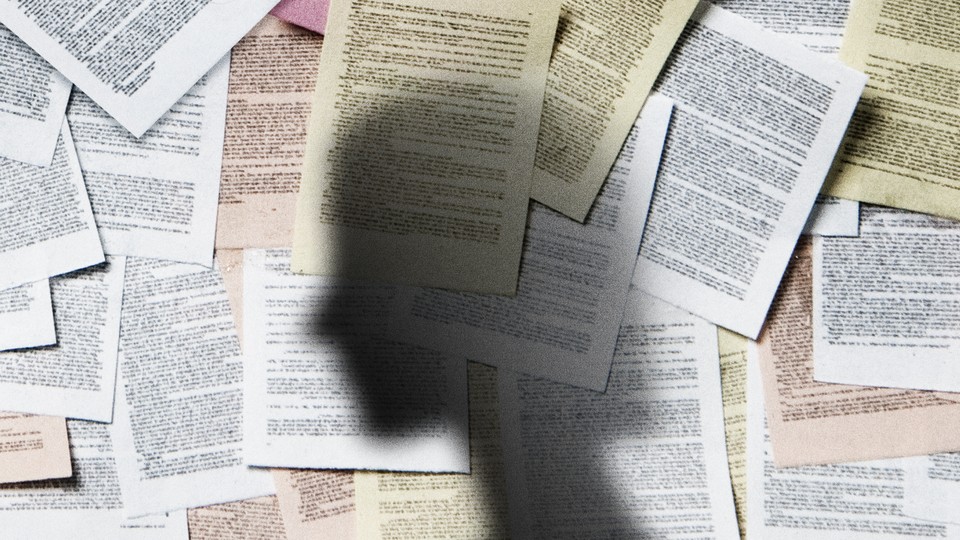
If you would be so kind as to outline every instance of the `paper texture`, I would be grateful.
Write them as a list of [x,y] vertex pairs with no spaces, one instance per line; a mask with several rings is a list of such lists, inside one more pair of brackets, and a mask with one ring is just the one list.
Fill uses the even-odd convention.
[[192,509],[188,510],[188,523],[191,540],[294,540],[286,534],[277,499],[271,496],[224,504]]
[[206,0],[191,2],[129,2],[122,0],[38,0],[27,2],[6,2],[0,5],[0,20],[134,135],[139,138],[165,113],[207,72],[276,4],[276,0],[245,0],[241,9],[233,2]]
[[820,540],[899,540],[905,538],[960,538],[960,530],[942,524],[927,522],[904,516],[903,507],[905,500],[903,459],[862,462],[854,464],[809,466],[778,469],[773,464],[769,439],[766,431],[759,371],[754,349],[748,359],[748,439],[747,454],[748,500],[747,537],[768,540],[806,540],[814,537]]
[[0,484],[38,480],[67,478],[73,475],[65,419],[46,416],[31,416],[9,413],[0,413]]
[[108,425],[92,422],[72,420],[67,422],[74,473],[72,478],[3,486],[0,490],[0,532],[16,531],[15,537],[19,540],[44,540],[64,538],[98,538],[122,540],[188,540],[186,512],[178,512],[135,520],[124,520],[120,487],[117,480],[116,454]]
[[57,145],[71,84],[41,57],[8,29],[0,24],[0,157],[40,166],[50,165]]
[[438,538],[448,537],[454,530],[459,538],[508,538],[507,506],[500,437],[500,409],[497,394],[497,370],[471,362],[469,366],[471,474],[467,475],[417,475],[390,473],[356,472],[356,521],[360,538],[372,540]]
[[367,0],[333,2],[315,92],[295,228],[293,268],[295,272],[512,295],[516,289],[545,79],[559,11],[559,0],[506,2],[478,0],[454,9],[443,0],[405,0],[389,3]]
[[233,48],[230,69],[230,87],[227,105],[226,134],[223,143],[223,162],[216,232],[217,249],[253,247],[259,248],[290,247],[293,241],[294,216],[306,141],[306,128],[311,106],[311,95],[316,83],[323,37],[267,16]]
[[64,124],[51,166],[41,167],[0,158],[0,224],[0,291],[104,262],[104,256],[69,129]]
[[605,390],[618,330],[652,192],[672,106],[668,99],[651,97],[584,226],[540,205],[534,203],[528,223],[517,294],[512,298],[420,288],[401,288],[400,315],[391,319],[392,333],[397,339],[501,367],[599,391]]
[[277,497],[289,540],[353,540],[358,538],[356,532],[357,526],[355,508],[354,471],[343,472],[277,469],[273,471],[277,492]]
[[718,329],[718,336],[727,455],[740,535],[742,539],[746,539],[746,370],[747,339],[722,329]]
[[640,252],[635,281],[645,291],[747,337],[756,338],[796,240],[803,227],[863,85],[863,76],[723,10],[704,2],[694,15],[658,82],[658,90],[675,102],[674,113]]
[[123,293],[125,258],[111,256],[106,263],[50,280],[52,304],[59,339],[55,346],[0,353],[0,410],[6,410],[107,422],[111,421],[113,412],[121,302]]
[[0,291],[0,351],[56,344],[57,340],[53,317],[49,281],[46,279],[13,288]]
[[862,0],[853,2],[840,58],[849,65],[866,73],[871,78],[837,159],[837,169],[825,185],[826,192],[836,196],[960,219],[960,155],[957,151],[957,140],[960,135],[960,99],[955,91],[960,83],[960,52],[955,41],[960,29],[955,5],[938,0]]
[[[911,458],[904,461],[905,476],[904,503],[903,510],[906,515],[925,520],[949,523],[955,525],[960,524],[960,515],[956,512],[960,502],[960,453],[950,453]],[[951,527],[959,530],[960,527]]]
[[603,394],[501,371],[499,388],[504,454],[513,538],[613,537],[625,534],[636,537],[685,538],[692,531],[710,531],[717,538],[737,538],[738,532],[725,451],[716,327],[633,289],[629,297],[607,392]]
[[224,58],[140,139],[134,138],[85,95],[75,90],[66,115],[75,140],[80,163],[105,251],[109,254],[157,258],[212,266],[212,261],[222,154],[224,150],[224,123],[230,59]]
[[697,4],[697,0],[565,0],[562,5],[560,22],[547,79],[531,197],[538,201],[579,221],[584,221],[666,59]]
[[240,347],[222,278],[217,269],[132,257],[128,260],[121,335],[120,373],[117,396],[117,408],[113,431],[118,449],[119,478],[123,489],[125,513],[129,517],[235,501],[274,493],[270,473],[248,469],[241,460],[244,445],[242,387],[244,377]]
[[269,13],[279,18],[286,21],[322,34],[325,30],[330,0],[283,0]]
[[246,380],[246,462],[257,466],[336,469],[367,469],[434,472],[469,472],[466,362],[421,348],[386,340],[386,324],[396,308],[395,287],[351,283],[329,277],[294,275],[289,270],[289,250],[246,250],[243,267]]
[[901,210],[862,205],[860,238],[821,238],[814,245],[814,378],[819,381],[867,386],[879,386],[960,392],[960,335],[956,323],[960,321],[958,280],[952,268],[960,263],[960,224],[954,221]]

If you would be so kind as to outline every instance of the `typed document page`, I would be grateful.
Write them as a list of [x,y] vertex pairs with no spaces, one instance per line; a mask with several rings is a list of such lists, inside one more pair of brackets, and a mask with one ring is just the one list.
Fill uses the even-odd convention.
[[11,413],[0,413],[0,489],[6,489],[5,483],[65,478],[73,476],[65,419],[56,417],[23,415]]
[[280,508],[286,533],[285,540],[354,540],[358,538],[357,532],[354,480],[355,473],[351,471],[330,471],[283,469],[274,469],[273,473],[277,492],[277,498]]
[[350,282],[337,278],[291,274],[289,250],[245,250],[243,273],[245,359],[247,363],[246,409],[247,463],[257,466],[336,469],[365,469],[432,472],[469,472],[466,360],[386,339],[386,325],[396,308],[396,287]]
[[0,23],[0,157],[40,166],[50,165],[56,148],[67,102],[72,85],[48,63],[8,29]]
[[794,245],[803,228],[865,81],[863,76],[707,2],[698,9],[669,60],[656,88],[676,104],[641,248],[634,282],[646,291],[721,326],[755,339]]
[[43,346],[55,344],[57,340],[50,294],[49,280],[46,279],[0,291],[0,351]]
[[455,3],[446,0],[351,0],[333,3],[315,92],[295,227],[293,271],[297,272],[510,295],[515,294],[530,191],[546,74],[559,14],[559,0],[479,1]]
[[960,526],[960,515],[957,511],[960,506],[960,453],[945,453],[912,458],[905,460],[905,494],[904,513],[909,516],[925,520],[949,523]]
[[191,509],[187,511],[190,540],[273,540],[297,540],[295,536],[287,536],[280,513],[277,497],[269,496],[228,503]]
[[164,114],[206,73],[276,4],[278,0],[245,0],[224,2],[217,0],[193,0],[132,2],[125,0],[39,0],[23,1],[7,0],[0,3],[0,21],[28,44],[136,137],[140,137]]
[[695,7],[698,0],[565,0],[561,7],[560,22],[548,73],[531,196],[545,205],[581,222],[585,219],[663,65]]
[[509,298],[413,287],[401,289],[400,316],[391,319],[391,332],[396,339],[548,379],[601,391],[606,387],[620,323],[672,107],[670,101],[656,95],[649,99],[584,226],[539,204],[534,204],[529,219],[516,297]]
[[502,406],[501,418],[512,537],[518,538],[613,537],[625,534],[655,538],[687,538],[692,530],[701,538],[729,539],[739,537],[726,459],[716,327],[633,289],[630,294],[607,391],[603,394],[500,370],[499,394]]
[[718,344],[719,348],[725,432],[728,462],[741,539],[745,539],[746,531],[746,425],[746,360],[748,339],[723,329],[718,329]]
[[954,269],[960,266],[960,225],[955,221],[907,211],[863,204],[859,238],[819,238],[814,245],[814,378],[822,382],[960,392],[960,282]]

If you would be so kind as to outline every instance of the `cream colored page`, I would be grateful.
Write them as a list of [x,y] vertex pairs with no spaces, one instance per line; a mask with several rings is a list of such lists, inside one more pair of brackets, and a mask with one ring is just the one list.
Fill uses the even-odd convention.
[[232,53],[216,242],[216,249],[254,247],[288,247],[292,245],[296,198],[300,180],[312,92],[316,83],[323,37],[268,15],[233,48]]
[[666,59],[698,2],[694,0],[565,0],[561,8],[560,25],[548,74],[531,197],[536,200],[579,221],[585,219]]
[[277,492],[277,497],[288,539],[293,540],[352,540],[357,538],[354,473],[350,472],[306,470],[275,469],[273,473]]
[[746,532],[746,356],[748,339],[723,329],[718,329],[718,337],[727,455],[739,529],[741,538],[745,538]]
[[499,402],[497,395],[497,369],[472,362],[469,366],[471,471],[469,475],[437,475],[358,472],[356,476],[357,521],[360,538],[368,539],[475,538],[506,538],[508,530],[506,500],[500,439]]
[[853,118],[833,177],[827,181],[825,191],[831,195],[960,219],[960,154],[957,141],[960,136],[960,97],[955,90],[960,84],[960,4],[952,0],[857,0],[853,4],[840,58],[856,69],[863,70],[870,78],[862,100]]
[[72,471],[68,439],[65,419],[46,416],[33,416],[10,413],[0,413],[0,484],[6,483],[71,477]]
[[293,271],[297,272],[420,285],[484,293],[513,294],[516,288],[547,68],[559,11],[559,0],[504,2],[490,0],[456,3],[446,0],[349,0],[332,4],[316,88],[295,226]]
[[212,506],[190,509],[187,513],[190,540],[286,540],[287,538],[280,512],[277,497],[271,496]]

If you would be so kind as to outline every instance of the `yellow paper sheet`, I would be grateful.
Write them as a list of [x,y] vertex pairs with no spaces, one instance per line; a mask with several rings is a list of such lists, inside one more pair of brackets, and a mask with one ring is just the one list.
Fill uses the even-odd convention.
[[741,538],[746,538],[746,374],[747,339],[724,329],[718,329],[718,341],[720,357],[722,390],[727,451],[732,488]]
[[13,413],[0,413],[0,484],[7,483],[72,477],[72,468],[65,419],[56,417],[24,415]]

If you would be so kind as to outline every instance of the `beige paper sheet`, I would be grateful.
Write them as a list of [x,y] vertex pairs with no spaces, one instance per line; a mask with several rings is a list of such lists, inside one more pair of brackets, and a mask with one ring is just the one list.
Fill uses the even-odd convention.
[[0,484],[72,477],[72,469],[65,419],[56,417],[24,415],[13,413],[0,413]]
[[316,83],[323,37],[268,15],[235,46],[232,53],[216,241],[216,249],[255,247],[291,247],[293,240],[293,225],[313,89]]
[[746,364],[748,339],[724,329],[718,327],[718,339],[727,452],[732,487],[741,539],[746,537],[746,412],[747,408],[746,393]]
[[471,475],[356,472],[357,521],[360,538],[373,539],[415,540],[422,538],[506,538],[508,529],[506,499],[501,449],[496,369],[471,362],[469,366]]
[[812,244],[804,239],[799,244],[768,316],[766,328],[757,341],[767,415],[775,462],[780,467],[881,459],[960,450],[960,432],[945,427],[960,424],[960,404],[933,392],[866,387],[821,383],[813,380],[812,278]]
[[960,97],[955,90],[960,84],[960,48],[956,39],[960,31],[960,12],[954,0],[858,0],[853,3],[841,52],[841,60],[871,77],[851,124],[834,172],[825,184],[824,192],[836,196],[960,219]]
[[287,538],[276,497],[271,496],[224,504],[193,509],[188,510],[188,523],[190,540],[286,540]]
[[531,197],[536,200],[578,221],[585,219],[663,65],[699,0],[564,0],[560,15],[561,20],[548,75]]
[[278,469],[273,471],[278,500],[289,540],[352,540],[357,538],[354,493],[354,472]]
[[367,0],[346,0],[332,4],[315,94],[295,226],[293,268],[295,272],[429,286],[484,293],[513,294],[516,289],[547,69],[559,12],[559,0],[496,1],[402,0],[390,3]]

